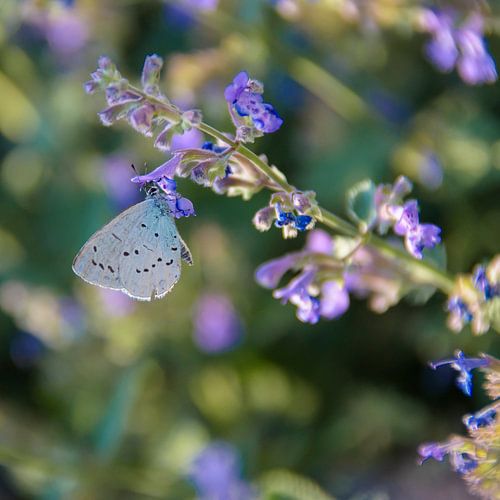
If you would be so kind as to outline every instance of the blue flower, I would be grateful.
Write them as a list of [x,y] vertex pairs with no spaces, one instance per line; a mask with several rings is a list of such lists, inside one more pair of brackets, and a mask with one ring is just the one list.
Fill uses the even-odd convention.
[[472,379],[471,370],[476,368],[485,367],[490,364],[490,360],[484,357],[478,358],[467,358],[461,350],[455,352],[455,358],[448,359],[436,362],[430,362],[429,364],[432,369],[435,369],[442,366],[449,365],[454,369],[458,371],[459,375],[456,382],[458,386],[466,395],[470,396],[472,391]]
[[433,224],[419,224],[418,205],[417,200],[408,200],[400,210],[400,217],[394,226],[395,233],[405,237],[405,245],[409,253],[421,260],[423,256],[422,252],[424,248],[432,248],[438,244],[441,240],[440,235],[441,229]]
[[232,83],[226,87],[224,94],[225,99],[230,106],[231,116],[235,125],[239,128],[249,124],[240,118],[248,117],[251,123],[256,130],[261,133],[271,133],[277,131],[281,126],[283,121],[272,105],[264,102],[262,97],[263,87],[259,82],[250,79],[247,72],[242,71],[234,78]]
[[494,423],[496,419],[497,413],[496,408],[488,408],[485,410],[483,410],[474,414],[464,416],[464,423],[468,429],[474,431],[480,428],[487,427]]

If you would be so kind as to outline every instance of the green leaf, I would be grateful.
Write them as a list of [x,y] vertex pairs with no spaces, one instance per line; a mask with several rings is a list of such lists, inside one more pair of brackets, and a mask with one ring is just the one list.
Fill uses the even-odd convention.
[[348,190],[347,195],[347,212],[350,218],[358,225],[361,232],[366,232],[374,223],[376,219],[375,194],[376,188],[373,182],[367,179],[358,183]]

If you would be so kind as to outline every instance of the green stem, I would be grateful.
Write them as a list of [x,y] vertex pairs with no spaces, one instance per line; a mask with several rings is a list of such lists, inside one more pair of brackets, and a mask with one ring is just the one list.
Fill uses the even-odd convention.
[[[391,245],[376,235],[371,234],[366,237],[367,244],[376,249],[383,255],[399,263],[416,283],[425,284],[430,284],[438,288],[444,293],[448,295],[452,292],[454,285],[453,277],[446,272],[425,261],[416,259],[406,252]],[[277,169],[271,167],[255,153],[243,145],[229,138],[219,130],[203,122],[193,125],[205,133],[233,148],[248,160],[260,171],[284,191],[290,193],[296,190]],[[357,227],[326,209],[319,207],[319,214],[317,220],[331,229],[345,236],[354,237],[360,236]],[[176,110],[173,106],[146,94],[136,87],[130,86],[131,90],[142,95],[146,99],[167,112],[167,117],[171,119],[172,114],[176,112],[179,122],[181,118],[180,111]]]

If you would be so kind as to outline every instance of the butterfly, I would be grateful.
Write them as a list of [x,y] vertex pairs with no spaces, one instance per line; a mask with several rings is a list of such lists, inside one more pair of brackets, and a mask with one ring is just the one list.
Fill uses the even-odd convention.
[[182,259],[189,265],[193,263],[191,253],[178,232],[167,201],[163,195],[152,190],[145,200],[127,209],[90,237],[75,257],[72,268],[74,272],[86,282],[105,288],[119,290],[138,300],[148,301],[162,298],[170,291],[180,278]]

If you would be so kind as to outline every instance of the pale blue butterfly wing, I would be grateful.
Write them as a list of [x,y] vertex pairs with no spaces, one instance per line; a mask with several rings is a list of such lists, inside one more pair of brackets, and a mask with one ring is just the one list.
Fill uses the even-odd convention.
[[150,300],[164,297],[181,277],[181,259],[185,260],[188,264],[192,264],[191,254],[179,235],[173,219],[170,215],[165,201],[159,196],[152,196],[122,213],[90,238],[77,255],[73,264],[73,271],[87,282],[106,288],[117,289],[138,300]]

